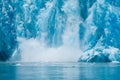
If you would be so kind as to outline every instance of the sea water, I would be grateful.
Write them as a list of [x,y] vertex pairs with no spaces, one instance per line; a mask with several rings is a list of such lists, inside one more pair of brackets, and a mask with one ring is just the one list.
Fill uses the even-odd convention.
[[64,63],[58,62],[60,63],[56,62],[52,63],[53,62],[47,62],[43,63],[35,62],[17,62],[11,63],[8,62],[4,63],[0,63],[0,80],[120,80],[120,74],[119,76],[120,70],[120,64],[118,63],[80,63],[68,62]]

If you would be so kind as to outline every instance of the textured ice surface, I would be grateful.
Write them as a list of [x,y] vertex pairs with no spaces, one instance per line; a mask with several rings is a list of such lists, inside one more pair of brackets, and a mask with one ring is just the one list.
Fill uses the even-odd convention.
[[[119,36],[120,30],[120,10],[120,6],[118,2],[119,0],[112,1],[110,0],[97,0],[91,8],[89,9],[89,13],[90,13],[87,18],[80,26],[81,27],[80,30],[81,49],[83,50],[83,54],[80,58],[79,61],[96,62],[105,62],[114,61],[119,61],[119,57],[120,57],[119,53],[120,45],[120,34]],[[105,52],[104,51],[104,50],[109,50]],[[103,47],[104,48],[99,48],[99,47]],[[111,47],[113,48],[110,48]],[[116,49],[118,50],[115,50]]]
[[1,0],[0,3],[0,60],[6,60],[12,56],[13,59],[21,58],[21,60],[28,60],[28,62],[31,58],[33,61],[36,60],[38,61],[42,59],[42,61],[51,61],[49,60],[56,61],[74,61],[95,62],[103,62],[120,61],[119,55],[120,45],[120,5],[119,0]]
[[16,28],[14,20],[15,19],[14,15],[15,15],[14,11],[14,7],[11,5],[13,5],[11,1],[9,0],[7,0],[3,1],[5,0],[0,0],[0,60],[6,61],[4,60],[7,60],[10,56],[11,58],[12,54],[17,47],[16,32]]
[[81,56],[79,60],[79,61],[86,62],[120,62],[120,50],[118,48],[110,47],[106,48],[102,47],[104,48],[96,48],[89,50],[85,51],[85,53],[81,54]]

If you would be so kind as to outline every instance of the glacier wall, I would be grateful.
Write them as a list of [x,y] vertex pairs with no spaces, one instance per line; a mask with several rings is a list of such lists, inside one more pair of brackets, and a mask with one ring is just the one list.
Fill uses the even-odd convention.
[[81,39],[82,43],[81,46],[83,50],[85,50],[81,58],[80,56],[80,61],[95,62],[103,62],[120,61],[120,55],[119,51],[120,47],[120,39],[119,41],[120,35],[119,37],[120,30],[119,24],[120,26],[120,11],[119,13],[120,7],[119,0],[111,1],[113,0],[97,0],[94,4],[89,10],[89,15],[84,23],[81,24],[81,34],[85,34],[84,35]]
[[103,62],[120,61],[120,50],[119,52],[120,46],[120,35],[119,37],[120,29],[120,14],[119,9],[120,11],[120,5],[119,0],[1,0],[0,3],[0,11],[1,9],[0,16],[0,38],[1,36],[0,43],[0,59],[1,61],[8,60],[18,60],[18,58],[22,61],[72,61],[93,62]]
[[14,10],[14,6],[10,0],[7,0],[3,1],[5,0],[0,0],[0,60],[4,61],[8,59],[13,53],[16,48],[17,50],[17,43],[16,36],[17,38],[16,33],[16,28],[14,20],[15,19],[14,15],[15,16]]

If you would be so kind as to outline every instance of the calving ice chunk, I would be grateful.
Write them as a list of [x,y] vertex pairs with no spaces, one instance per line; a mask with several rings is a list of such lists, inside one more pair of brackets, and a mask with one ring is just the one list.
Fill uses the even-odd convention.
[[19,59],[19,61],[71,61],[98,62],[105,62],[120,61],[120,55],[119,51],[120,47],[120,7],[119,0],[74,0],[26,0],[12,0],[4,1],[6,0],[1,0],[0,3],[0,11],[1,9],[0,16],[0,38],[1,36],[0,43],[0,59],[1,61],[6,60],[15,60],[15,61]]

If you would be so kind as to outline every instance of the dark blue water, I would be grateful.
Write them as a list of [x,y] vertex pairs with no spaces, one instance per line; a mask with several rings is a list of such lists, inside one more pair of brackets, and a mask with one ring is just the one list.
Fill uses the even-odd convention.
[[120,80],[120,64],[116,63],[0,63],[0,80]]

